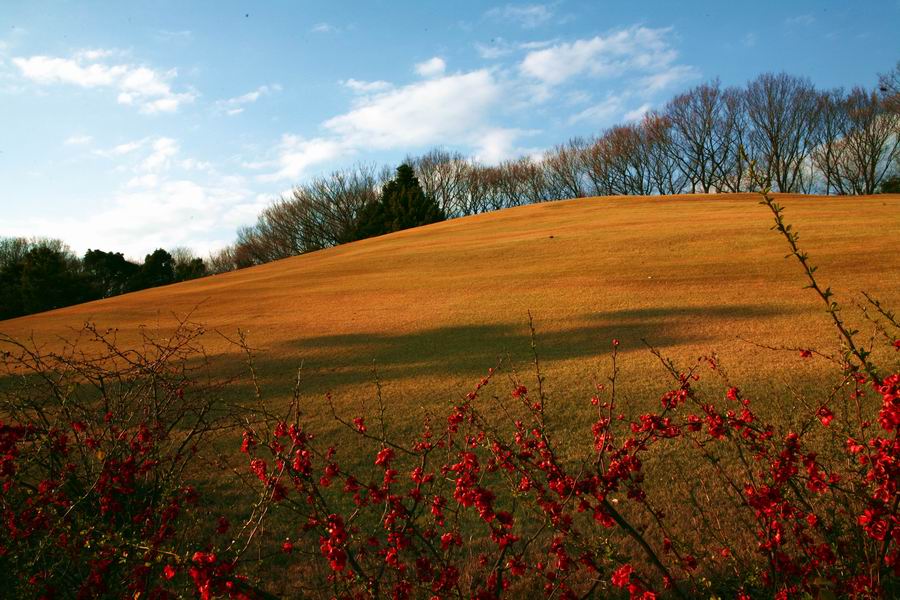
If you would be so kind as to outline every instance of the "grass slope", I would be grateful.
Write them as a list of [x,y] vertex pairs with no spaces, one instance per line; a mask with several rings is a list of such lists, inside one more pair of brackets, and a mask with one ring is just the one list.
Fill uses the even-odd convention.
[[[770,230],[772,216],[753,194],[733,195],[597,198],[534,205],[460,219],[351,244],[236,272],[118,297],[0,323],[0,332],[54,346],[60,336],[71,337],[85,320],[119,329],[119,340],[134,343],[140,325],[164,329],[193,309],[193,320],[231,336],[239,326],[259,351],[258,368],[274,399],[286,396],[299,362],[304,364],[304,390],[313,408],[327,389],[351,412],[363,412],[362,399],[371,397],[373,360],[399,421],[458,396],[504,355],[517,370],[528,371],[530,357],[528,311],[534,316],[538,346],[551,395],[558,399],[562,417],[577,417],[594,379],[606,372],[605,354],[613,337],[622,340],[625,392],[635,405],[655,401],[667,380],[642,345],[642,337],[683,364],[712,349],[719,352],[732,375],[762,389],[773,386],[781,394],[816,378],[820,365],[792,354],[773,353],[737,340],[738,336],[771,345],[805,346],[833,338],[819,300],[805,290],[798,264],[785,260],[786,242]],[[823,282],[832,286],[846,305],[864,289],[896,309],[900,302],[900,195],[849,198],[781,196],[787,218],[801,233],[801,246],[809,252]],[[224,339],[209,333],[205,343],[225,372],[236,366],[238,359]]]

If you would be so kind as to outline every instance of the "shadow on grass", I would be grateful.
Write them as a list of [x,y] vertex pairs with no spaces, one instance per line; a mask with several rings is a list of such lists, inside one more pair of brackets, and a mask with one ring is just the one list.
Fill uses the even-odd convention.
[[[314,375],[308,382],[310,392],[371,382],[373,361],[378,367],[379,375],[384,380],[438,375],[451,379],[482,373],[507,355],[517,365],[531,359],[531,342],[527,316],[517,323],[471,324],[424,329],[410,333],[361,333],[300,338],[264,349],[259,356],[260,374],[273,383],[295,371],[301,359],[307,372]],[[621,340],[620,351],[642,348],[642,338],[661,349],[677,345],[697,345],[722,336],[715,331],[744,319],[750,320],[784,314],[787,310],[755,305],[722,305],[724,306],[632,309],[589,314],[565,319],[565,327],[552,320],[543,321],[538,314],[535,319],[537,349],[543,362],[594,357],[608,351],[612,338]]]

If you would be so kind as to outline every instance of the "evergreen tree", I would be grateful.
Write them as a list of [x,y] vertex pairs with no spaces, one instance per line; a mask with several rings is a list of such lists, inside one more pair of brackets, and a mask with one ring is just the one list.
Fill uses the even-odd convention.
[[435,200],[425,194],[411,166],[403,164],[398,167],[395,178],[383,187],[380,199],[365,206],[358,215],[354,239],[362,239],[445,220],[446,216]]
[[0,268],[0,319],[8,319],[20,316],[25,314],[22,303],[21,276],[22,276],[23,264],[20,260],[16,262],[9,262]]
[[194,279],[207,275],[207,268],[204,262],[201,258],[193,258],[186,261],[176,261],[174,273],[176,281],[184,281]]
[[382,193],[382,202],[384,206],[386,232],[391,232],[420,226],[444,220],[446,217],[436,202],[425,194],[411,166],[403,164],[398,167],[396,177],[384,186]]
[[78,303],[86,299],[86,283],[78,270],[77,259],[72,260],[64,252],[45,246],[41,246],[31,249],[24,258],[21,275],[21,286],[22,308],[26,314],[50,310]]
[[129,291],[135,276],[140,270],[140,266],[125,259],[122,253],[105,252],[100,250],[94,250],[88,249],[82,261],[82,266],[94,289],[96,297],[103,298],[115,296]]
[[151,254],[146,255],[144,263],[136,275],[136,285],[134,289],[142,289],[160,286],[169,284],[175,282],[175,273],[174,260],[170,253],[163,249],[158,249]]

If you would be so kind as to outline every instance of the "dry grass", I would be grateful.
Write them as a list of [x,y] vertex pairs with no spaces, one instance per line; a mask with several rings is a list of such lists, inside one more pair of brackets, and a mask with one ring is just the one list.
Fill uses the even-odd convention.
[[[667,381],[641,344],[642,337],[682,363],[715,349],[738,381],[768,396],[767,402],[787,415],[796,399],[789,391],[821,376],[823,364],[756,348],[736,339],[741,337],[776,346],[810,346],[834,339],[817,299],[804,289],[798,264],[784,260],[787,244],[770,229],[773,217],[754,195],[597,198],[535,205],[456,220],[355,243],[246,270],[133,294],[0,323],[0,332],[54,346],[60,336],[71,337],[85,320],[119,329],[119,339],[129,344],[143,325],[164,330],[174,324],[173,314],[183,315],[194,309],[193,320],[231,336],[239,326],[259,351],[257,367],[274,400],[286,397],[297,365],[304,363],[304,390],[312,418],[327,426],[322,394],[329,389],[348,413],[364,412],[363,400],[372,396],[372,364],[375,360],[394,422],[406,426],[422,410],[454,400],[504,354],[517,369],[527,371],[530,354],[527,312],[533,313],[547,383],[565,427],[575,427],[593,378],[603,375],[610,339],[619,338],[624,349],[622,383],[632,407],[654,401]],[[819,276],[849,305],[863,289],[900,308],[900,195],[847,198],[782,196],[787,220],[801,232],[801,245],[820,267]],[[237,359],[223,338],[207,334],[206,345],[227,372]]]

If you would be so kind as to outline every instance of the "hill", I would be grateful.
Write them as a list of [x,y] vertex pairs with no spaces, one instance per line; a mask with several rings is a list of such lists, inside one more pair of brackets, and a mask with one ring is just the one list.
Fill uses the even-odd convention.
[[[679,361],[693,361],[702,353],[717,350],[733,375],[754,380],[754,385],[788,389],[818,375],[815,362],[757,347],[738,338],[773,346],[805,347],[830,330],[819,300],[806,291],[797,263],[785,260],[786,242],[771,230],[772,216],[753,194],[593,198],[526,206],[449,221],[350,244],[241,271],[135,293],[0,323],[0,332],[53,347],[61,337],[71,338],[84,321],[118,329],[121,342],[135,343],[141,325],[166,330],[182,315],[233,338],[239,327],[258,351],[258,371],[275,398],[286,395],[298,364],[303,363],[303,389],[313,403],[328,389],[350,406],[371,395],[373,360],[394,406],[414,410],[455,398],[504,355],[518,371],[528,371],[531,356],[527,313],[533,314],[538,348],[552,394],[581,399],[608,366],[602,358],[614,337],[622,341],[624,377],[636,399],[655,387],[644,380],[656,361],[643,349],[642,338]],[[900,195],[862,197],[780,196],[788,221],[800,231],[801,245],[820,268],[818,275],[848,305],[864,289],[897,309],[900,301]],[[204,337],[206,346],[225,373],[238,366],[238,357],[226,340],[212,332]]]

